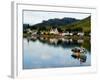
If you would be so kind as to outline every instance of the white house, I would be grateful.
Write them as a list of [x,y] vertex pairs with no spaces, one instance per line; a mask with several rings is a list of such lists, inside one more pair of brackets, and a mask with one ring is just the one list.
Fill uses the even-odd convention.
[[37,31],[32,31],[32,35],[38,34],[37,33]]
[[44,32],[41,32],[41,34],[44,34]]
[[62,33],[62,36],[66,36],[70,34],[69,32],[66,32]]
[[71,36],[74,34],[72,32],[68,34]]
[[78,43],[83,43],[85,41],[82,39],[77,40]]
[[58,29],[56,27],[55,29],[51,29],[50,32],[50,34],[59,34]]
[[31,29],[27,29],[28,34],[29,33],[32,33]]
[[77,35],[82,36],[84,36],[84,32],[78,32]]

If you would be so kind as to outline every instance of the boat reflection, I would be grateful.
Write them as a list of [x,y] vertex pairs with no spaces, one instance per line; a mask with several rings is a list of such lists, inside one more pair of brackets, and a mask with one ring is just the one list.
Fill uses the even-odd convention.
[[85,63],[87,58],[88,57],[84,54],[80,53],[74,53],[71,55],[74,59],[78,59],[80,62],[80,64]]
[[78,48],[73,48],[72,51],[73,52],[71,56],[75,59],[77,59],[81,62],[79,63],[82,63],[86,62],[87,57],[86,54],[87,52],[85,48],[81,47],[76,47]]

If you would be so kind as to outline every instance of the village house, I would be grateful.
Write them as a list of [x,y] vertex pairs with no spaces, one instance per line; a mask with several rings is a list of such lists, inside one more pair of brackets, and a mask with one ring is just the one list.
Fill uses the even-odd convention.
[[82,36],[84,36],[84,32],[78,32],[77,35]]
[[57,28],[53,29],[51,27],[50,34],[59,34],[58,29]]
[[71,32],[68,34],[71,36],[74,34]]
[[32,30],[31,29],[27,29],[27,33],[32,33]]
[[85,41],[82,39],[77,40],[78,43],[83,43]]
[[46,32],[42,32],[41,30],[41,34],[44,34]]
[[38,34],[37,33],[37,31],[32,31],[32,35]]
[[71,33],[68,32],[64,32],[60,35],[65,36],[67,36]]

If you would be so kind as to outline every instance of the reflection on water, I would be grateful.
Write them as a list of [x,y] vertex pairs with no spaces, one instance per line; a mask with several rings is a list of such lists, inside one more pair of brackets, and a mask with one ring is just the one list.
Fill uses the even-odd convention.
[[[64,38],[51,38],[41,37],[37,37],[33,36],[33,37],[24,38],[23,45],[24,43],[23,55],[24,53],[23,62],[23,69],[27,69],[42,68],[46,68],[63,67],[68,67],[85,66],[90,66],[91,64],[90,43],[89,39],[85,39],[87,40],[81,38],[81,39]],[[79,52],[73,52],[72,49],[76,47],[82,47],[87,51],[83,53]]]
[[82,53],[76,52],[71,55],[71,56],[75,59],[79,60],[81,64],[82,63],[86,62],[87,57],[85,53]]

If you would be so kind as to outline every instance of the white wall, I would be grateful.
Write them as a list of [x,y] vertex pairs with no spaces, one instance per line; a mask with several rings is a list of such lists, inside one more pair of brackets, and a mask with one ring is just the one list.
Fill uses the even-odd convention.
[[[0,58],[0,80],[11,80],[10,76],[10,72],[11,68],[10,70],[11,60],[10,62],[11,58],[11,44],[10,46],[11,42],[11,0],[0,0],[0,55],[1,53]],[[99,23],[100,19],[100,7],[99,2],[100,4],[99,0],[22,0],[23,2],[27,2],[26,1],[39,4],[50,4],[59,5],[63,5],[67,6],[68,5],[81,6],[85,6],[87,7],[92,6],[97,8],[97,18],[98,24],[97,29],[96,36],[98,35],[98,37],[96,37],[96,40],[97,48],[96,48],[98,51],[97,55],[98,57],[98,72],[94,74],[87,74],[89,73],[83,74],[69,75],[65,75],[53,77],[48,78],[47,76],[47,80],[54,80],[52,79],[61,80],[99,80],[100,71],[99,66],[100,68],[100,61],[99,63],[100,59],[99,57],[100,55],[99,51],[100,45],[100,41],[99,43],[100,38],[99,33],[100,35],[100,21]],[[41,80],[41,78],[37,78],[35,79],[34,80],[40,79]],[[17,1],[19,1],[17,0],[15,0]],[[19,0],[20,2],[21,0]],[[44,78],[42,79],[44,80]],[[29,80],[28,78],[27,80]],[[95,52],[94,53],[95,55]]]

